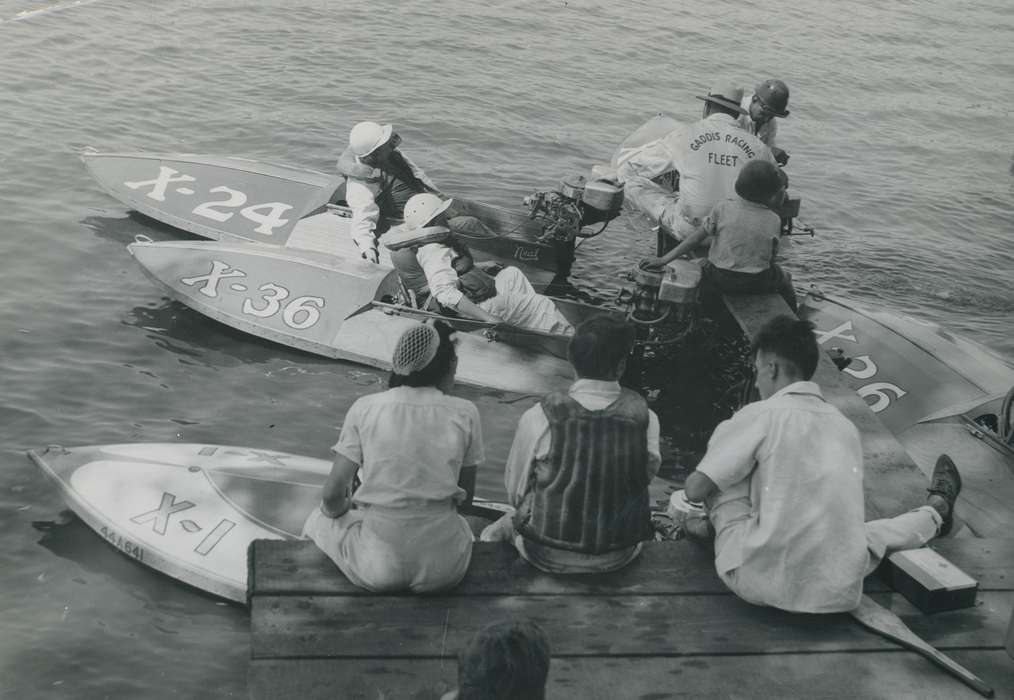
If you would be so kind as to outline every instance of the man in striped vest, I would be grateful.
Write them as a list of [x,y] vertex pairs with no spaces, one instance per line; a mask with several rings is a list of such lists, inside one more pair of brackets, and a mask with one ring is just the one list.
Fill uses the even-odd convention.
[[617,570],[634,560],[641,550],[641,542],[654,536],[650,519],[648,485],[660,467],[659,420],[640,395],[618,384],[634,342],[634,330],[624,321],[604,314],[579,324],[569,345],[569,356],[578,378],[568,391],[549,395],[522,416],[507,460],[505,480],[509,501],[518,510],[487,527],[480,538],[485,541],[512,540],[522,556],[537,568],[552,573],[591,573]]

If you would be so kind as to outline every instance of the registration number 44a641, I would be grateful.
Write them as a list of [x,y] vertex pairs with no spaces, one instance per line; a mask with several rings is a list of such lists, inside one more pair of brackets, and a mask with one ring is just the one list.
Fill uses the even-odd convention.
[[258,318],[267,319],[281,313],[281,320],[287,326],[296,330],[305,330],[315,325],[320,319],[321,311],[325,306],[325,299],[318,296],[305,295],[292,298],[289,289],[277,283],[269,282],[259,285],[255,291],[250,291],[249,286],[237,280],[247,278],[247,273],[220,260],[212,260],[209,272],[202,275],[181,278],[180,283],[195,288],[196,292],[211,299],[219,298],[220,286],[224,280],[235,280],[227,284],[231,291],[242,294],[249,291],[251,295],[244,298],[241,307],[241,313]]

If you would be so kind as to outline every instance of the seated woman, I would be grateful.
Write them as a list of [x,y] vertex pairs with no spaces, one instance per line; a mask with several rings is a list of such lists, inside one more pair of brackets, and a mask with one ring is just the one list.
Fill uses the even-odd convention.
[[522,272],[514,267],[506,267],[493,277],[477,267],[465,243],[455,239],[447,225],[446,213],[453,200],[442,200],[434,193],[415,194],[405,205],[405,225],[399,230],[393,230],[384,236],[383,242],[391,250],[391,259],[403,283],[418,298],[430,296],[441,305],[466,317],[493,323],[499,323],[557,334],[573,334],[573,328],[548,297],[537,294]]
[[[303,535],[313,540],[355,585],[377,592],[406,590],[426,592],[450,589],[462,579],[469,564],[473,539],[470,527],[454,506],[472,502],[477,467],[484,459],[480,420],[475,404],[451,395],[457,362],[450,325],[438,320],[434,325],[414,324],[397,341],[392,362],[393,368],[388,391],[359,398],[347,411],[335,452],[334,466],[324,485],[321,505],[305,522]],[[360,471],[362,483],[353,494],[353,480]]]
[[703,269],[703,293],[779,293],[793,311],[797,311],[797,301],[790,275],[774,262],[781,234],[781,219],[774,209],[780,207],[784,199],[786,178],[778,167],[766,161],[750,161],[740,172],[735,185],[737,197],[718,201],[700,229],[660,258],[649,258],[645,261],[654,264],[664,264],[684,254],[688,254],[711,237],[708,260]]

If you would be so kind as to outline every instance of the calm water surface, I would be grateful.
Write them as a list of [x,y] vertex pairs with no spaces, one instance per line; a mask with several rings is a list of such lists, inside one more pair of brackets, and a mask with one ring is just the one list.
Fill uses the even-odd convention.
[[[626,134],[659,110],[685,120],[699,115],[698,94],[723,75],[746,83],[777,76],[792,86],[791,117],[780,124],[795,193],[804,198],[804,220],[818,228],[817,239],[797,239],[791,265],[798,279],[846,296],[940,322],[1010,357],[1014,356],[1011,226],[1014,204],[1011,85],[1014,68],[1014,6],[1006,0],[977,2],[817,3],[716,0],[678,11],[668,2],[394,2],[160,2],[87,0],[59,3],[0,0],[0,246],[3,385],[0,412],[0,698],[245,697],[248,620],[245,611],[182,587],[121,557],[64,510],[56,491],[24,458],[23,450],[44,445],[173,440],[250,445],[326,457],[346,407],[385,380],[379,372],[300,354],[234,332],[163,298],[123,248],[139,233],[166,240],[180,234],[131,215],[97,188],[76,156],[81,149],[186,152],[245,156],[329,170],[352,122],[364,119],[395,122],[409,151],[446,191],[503,205],[606,159]],[[647,251],[649,238],[640,222],[630,216],[584,247],[574,279],[584,289],[616,287],[615,275]],[[496,498],[514,423],[531,401],[466,389],[482,411],[490,465],[480,477],[480,492]]]

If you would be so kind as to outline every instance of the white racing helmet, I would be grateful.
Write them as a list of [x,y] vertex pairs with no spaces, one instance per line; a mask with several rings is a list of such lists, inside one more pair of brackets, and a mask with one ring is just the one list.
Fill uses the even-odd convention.
[[447,210],[453,201],[453,199],[442,200],[438,195],[430,193],[420,193],[412,196],[404,206],[404,229],[413,230],[425,227],[437,216]]
[[375,122],[365,121],[356,124],[349,133],[349,146],[357,157],[365,157],[389,141],[393,132],[393,125],[387,124],[382,126]]

